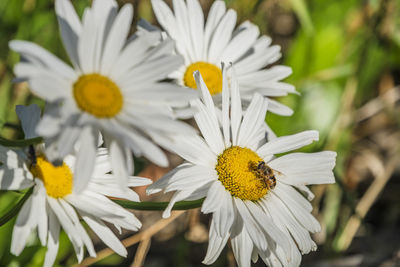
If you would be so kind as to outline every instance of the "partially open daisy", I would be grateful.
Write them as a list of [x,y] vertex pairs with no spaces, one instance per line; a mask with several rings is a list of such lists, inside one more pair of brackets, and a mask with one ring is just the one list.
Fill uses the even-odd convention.
[[215,1],[210,9],[206,23],[203,12],[198,0],[173,0],[173,13],[163,0],[152,0],[153,9],[159,23],[168,34],[176,43],[176,53],[184,57],[184,61],[179,70],[172,73],[170,77],[176,79],[179,84],[196,90],[197,86],[192,74],[194,70],[199,70],[211,94],[219,102],[222,89],[222,75],[220,66],[221,62],[229,62],[234,63],[242,99],[247,103],[251,100],[253,93],[257,92],[269,99],[268,110],[274,113],[287,116],[293,114],[291,109],[268,97],[277,97],[296,92],[294,86],[280,81],[291,74],[291,68],[279,65],[267,68],[271,64],[276,62],[281,56],[279,45],[271,45],[271,38],[264,35],[260,37],[259,28],[248,21],[244,22],[235,29],[237,16],[233,9],[226,10],[225,1]]
[[[33,187],[33,193],[24,204],[18,215],[13,231],[12,237],[11,252],[16,255],[20,254],[26,245],[30,233],[37,229],[39,238],[42,245],[47,247],[44,266],[53,266],[58,251],[60,227],[62,227],[67,234],[73,245],[79,262],[83,259],[85,246],[90,256],[95,257],[96,253],[92,241],[80,221],[82,219],[96,234],[104,243],[121,256],[127,256],[127,251],[120,241],[108,227],[105,222],[112,224],[119,230],[123,228],[134,231],[138,230],[141,226],[140,221],[132,214],[110,200],[106,196],[128,199],[132,201],[139,201],[138,195],[132,190],[122,190],[115,182],[111,174],[108,174],[111,170],[106,149],[99,149],[96,158],[96,166],[87,188],[78,194],[73,188],[74,178],[73,168],[76,163],[76,158],[68,155],[60,166],[55,166],[47,160],[45,153],[38,147],[27,152],[22,150],[16,151],[0,146],[0,190],[21,190]],[[35,137],[34,130],[34,122],[38,122],[40,111],[37,106],[23,107],[19,105],[17,112],[20,117],[26,137]],[[129,177],[128,186],[140,186],[152,183],[149,179],[137,177]]]
[[22,41],[10,41],[10,47],[21,55],[22,61],[16,65],[14,70],[18,78],[27,80],[33,92],[52,104],[39,127],[39,134],[52,140],[54,150],[61,158],[73,150],[73,145],[79,140],[81,149],[77,156],[76,189],[83,190],[93,170],[100,130],[104,138],[105,144],[109,151],[113,170],[121,185],[127,187],[127,169],[132,165],[131,150],[138,156],[143,155],[158,165],[167,166],[168,161],[162,150],[151,141],[152,132],[162,134],[166,132],[194,132],[187,124],[174,120],[174,107],[188,106],[188,100],[197,95],[174,84],[158,82],[167,77],[168,73],[182,64],[182,57],[173,54],[173,40],[159,41],[159,33],[149,33],[127,39],[132,20],[133,10],[130,4],[124,5],[118,13],[117,1],[94,0],[92,6],[85,9],[81,23],[70,1],[66,0],[56,0],[55,5],[63,42],[73,67],[66,64],[42,48],[33,43]]
[[310,237],[309,231],[313,233],[320,230],[319,222],[311,215],[312,205],[298,190],[308,193],[307,184],[335,183],[332,170],[335,164],[336,153],[329,151],[314,153],[292,153],[279,157],[274,155],[297,149],[319,139],[317,131],[307,131],[288,136],[278,137],[265,143],[264,121],[268,103],[261,95],[255,94],[247,110],[243,112],[237,83],[233,75],[232,88],[228,87],[225,74],[223,74],[222,109],[220,116],[216,110],[211,96],[198,71],[194,76],[202,94],[202,103],[199,99],[191,103],[200,110],[194,117],[203,137],[178,137],[175,145],[170,148],[187,161],[147,188],[149,193],[176,191],[162,216],[169,217],[172,206],[178,201],[205,198],[200,211],[213,214],[210,227],[208,251],[203,263],[210,264],[217,260],[229,237],[234,254],[239,266],[250,266],[251,260],[256,261],[259,257],[269,266],[299,266],[301,259],[300,252],[304,254],[316,249],[316,245]]

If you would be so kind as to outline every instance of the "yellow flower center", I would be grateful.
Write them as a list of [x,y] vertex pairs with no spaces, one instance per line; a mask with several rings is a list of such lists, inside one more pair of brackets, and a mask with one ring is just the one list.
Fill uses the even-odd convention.
[[269,190],[267,185],[257,172],[256,167],[258,163],[263,161],[256,153],[249,149],[236,146],[234,146],[227,149],[221,154],[218,157],[216,168],[218,174],[218,178],[225,187],[231,194],[233,196],[241,199],[255,201],[263,197]]
[[93,115],[99,118],[111,118],[118,114],[122,108],[123,104],[123,97],[119,88],[113,81],[106,77],[98,74],[89,74],[80,76],[73,86],[73,94],[77,104],[80,109]]
[[186,70],[184,76],[184,82],[185,86],[195,89],[197,89],[197,85],[193,76],[193,72],[197,70],[200,72],[205,83],[206,84],[211,95],[214,95],[222,92],[222,73],[220,69],[216,66],[212,64],[205,62],[197,62],[190,65]]
[[73,181],[73,176],[71,171],[69,167],[64,163],[60,166],[55,166],[51,163],[46,160],[43,156],[38,156],[36,160],[36,164],[31,167],[30,170],[34,177],[38,178],[42,180],[46,189],[47,195],[48,195],[54,198],[61,198],[71,193],[72,193]]

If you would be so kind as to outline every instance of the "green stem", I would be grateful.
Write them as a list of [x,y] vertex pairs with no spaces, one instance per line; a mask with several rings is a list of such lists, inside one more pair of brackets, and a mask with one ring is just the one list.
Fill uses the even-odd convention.
[[[168,206],[169,202],[135,202],[123,200],[113,200],[114,202],[127,209],[144,210],[152,211],[153,210],[163,210]],[[204,200],[205,199],[198,199],[200,200],[186,201],[182,201],[176,202],[173,208],[173,210],[185,210],[197,208],[201,206]]]
[[7,223],[9,221],[16,216],[28,198],[29,198],[33,191],[33,187],[31,187],[18,202],[18,203],[5,214],[0,218],[0,227]]
[[9,140],[2,137],[0,137],[0,145],[8,147],[26,147],[30,145],[34,145],[43,142],[43,138],[42,137],[38,137],[30,139],[20,140]]

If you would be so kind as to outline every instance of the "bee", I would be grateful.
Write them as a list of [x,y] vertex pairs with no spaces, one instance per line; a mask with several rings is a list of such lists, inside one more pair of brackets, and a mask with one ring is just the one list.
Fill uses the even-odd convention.
[[263,181],[266,185],[268,189],[274,189],[276,185],[276,180],[274,172],[264,161],[259,161],[255,167],[254,166],[254,170],[258,178],[263,180]]

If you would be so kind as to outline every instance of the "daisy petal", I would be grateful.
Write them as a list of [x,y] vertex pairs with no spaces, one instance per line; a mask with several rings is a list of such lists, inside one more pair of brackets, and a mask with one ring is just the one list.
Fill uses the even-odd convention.
[[210,41],[210,44],[208,52],[208,61],[213,63],[218,64],[220,60],[220,56],[223,51],[231,38],[233,30],[236,24],[237,15],[236,12],[230,9],[224,15],[216,28],[212,38]]
[[142,86],[150,83],[148,82],[154,83],[154,81],[158,81],[166,78],[171,71],[176,68],[184,62],[181,56],[173,55],[163,56],[163,57],[147,61],[134,68],[130,71],[129,79],[125,79],[121,85],[121,86],[129,88],[132,84],[136,84],[137,87],[139,83]]
[[230,91],[227,78],[225,65],[223,63],[222,68],[223,85],[222,92],[222,108],[221,121],[224,139],[225,147],[229,147],[231,143],[230,140],[230,128],[229,130],[230,122],[229,114],[230,108]]
[[178,166],[164,175],[162,178],[154,182],[154,183],[147,187],[146,192],[148,195],[157,193],[162,191],[168,184],[171,178],[179,171],[190,166],[191,165],[187,163],[183,163]]
[[286,106],[274,100],[270,99],[268,99],[269,104],[268,106],[268,110],[273,113],[283,116],[290,116],[293,114],[293,110]]
[[251,265],[251,257],[253,249],[253,245],[252,241],[247,233],[246,229],[244,228],[239,235],[238,235],[233,238],[231,238],[231,243],[233,252],[237,262],[239,266],[244,267],[250,267]]
[[[48,101],[56,101],[62,98],[68,98],[72,97],[69,91],[70,86],[70,82],[57,76],[50,73],[41,73],[40,75],[32,77],[28,82],[32,91],[39,96],[44,99]],[[53,85],[57,84],[57,86]]]
[[247,51],[248,51],[255,42],[260,32],[257,26],[248,22],[245,22],[239,27],[238,32],[229,42],[227,46],[223,51],[220,60],[224,62],[234,62],[238,59]]
[[[245,204],[255,220],[260,225],[270,225],[269,230],[266,234],[271,237],[278,245],[282,247],[284,251],[290,251],[290,244],[287,238],[285,238],[283,233],[279,229],[267,215],[263,212],[261,207],[250,201],[246,201]],[[247,222],[245,220],[245,226]]]
[[77,214],[76,212],[69,203],[68,203],[63,199],[61,197],[58,201],[64,211],[71,220],[74,225],[77,232],[78,232],[82,239],[83,244],[86,246],[90,256],[95,258],[96,254],[93,244],[91,240],[86,231],[81,224]]
[[0,162],[6,166],[8,168],[12,169],[17,168],[23,165],[24,160],[20,157],[17,152],[10,149],[6,147],[4,147],[0,145]]
[[[58,157],[62,158],[69,154],[73,151],[75,145],[81,134],[82,130],[80,127],[72,126],[66,126],[58,137],[57,147]],[[39,134],[40,134],[46,129],[41,127],[37,129]],[[43,122],[38,126],[44,126]],[[51,156],[49,152],[47,156]],[[51,157],[48,159],[52,161]]]
[[101,73],[110,73],[111,69],[113,68],[114,64],[117,59],[120,52],[125,43],[125,39],[128,34],[131,25],[133,14],[133,8],[131,4],[127,4],[122,7],[115,20],[113,24],[107,37],[107,40],[104,46],[103,56],[101,62]]
[[238,80],[242,81],[241,82],[241,83],[250,85],[254,82],[260,83],[263,82],[263,83],[268,82],[276,82],[285,78],[292,74],[292,69],[289,67],[281,65],[277,65],[268,69],[256,71],[254,72],[238,75]]
[[170,34],[175,36],[175,34],[171,34],[171,32],[174,33],[175,25],[175,18],[171,10],[165,2],[161,0],[151,0],[152,7],[159,23],[167,30]]
[[163,137],[159,136],[156,141],[162,146],[168,150],[173,152],[177,154],[184,159],[194,164],[198,164],[204,166],[211,166],[215,165],[215,159],[213,155],[216,155],[210,149],[203,139],[197,135],[186,136],[171,136]]
[[[138,194],[133,191],[128,189],[126,190],[121,190],[120,186],[113,183],[105,185],[103,185],[95,183],[90,182],[88,186],[88,190],[99,193],[99,194],[103,194],[107,196],[112,197],[130,200],[130,201],[139,202],[140,200]],[[147,183],[151,183],[151,181]]]
[[35,180],[36,184],[35,190],[37,193],[35,195],[37,199],[37,206],[38,228],[38,235],[41,242],[42,246],[46,246],[46,241],[48,238],[48,225],[49,221],[48,214],[49,212],[47,207],[46,198],[46,190],[41,180],[37,178],[36,182]]
[[221,153],[225,148],[215,112],[212,115],[206,108],[199,100],[191,102],[191,106],[199,110],[194,116],[197,124],[202,134],[210,149],[217,155]]
[[306,186],[304,185],[299,185],[301,186],[296,186],[299,191],[303,193],[309,201],[312,201],[313,200],[315,196],[313,192]]
[[231,124],[232,144],[237,146],[238,142],[238,134],[242,118],[242,109],[240,95],[238,86],[236,78],[232,78],[231,85]]
[[79,66],[79,59],[77,49],[77,45],[79,36],[81,35],[82,27],[78,17],[71,2],[67,0],[55,0],[55,8],[63,42],[65,48],[67,52],[70,59],[75,67]]
[[[220,190],[221,195],[220,196],[220,200],[221,204],[220,205],[219,210],[213,213],[213,219],[217,225],[216,230],[218,235],[222,237],[224,236],[224,233],[229,232],[231,228],[234,221],[235,215],[235,211],[233,207],[232,198],[232,197],[228,191],[224,190]],[[221,189],[223,189],[221,185]]]
[[171,10],[163,0],[151,0],[152,6],[157,19],[160,24],[168,33],[174,40],[180,40],[176,42],[176,48],[181,54],[186,55],[185,41],[186,35],[182,33],[179,28],[175,17]]
[[189,189],[189,190],[193,187],[200,187],[205,184],[214,180],[215,178],[215,170],[206,168],[202,166],[191,166],[193,167],[183,168],[175,173],[169,180],[168,184],[165,188],[165,192],[168,192],[178,190],[182,188]]
[[[131,69],[141,63],[150,53],[146,53],[150,45],[153,45],[157,41],[159,37],[157,33],[147,33],[139,38],[137,38],[128,44],[126,46],[122,51],[119,56],[115,64],[119,68],[112,68],[110,75],[116,80],[117,80],[127,75]],[[131,60],[134,58],[136,60]]]
[[78,51],[80,66],[81,70],[85,73],[95,73],[95,60],[93,51],[95,51],[97,45],[96,34],[96,29],[98,26],[96,23],[94,15],[92,9],[86,8],[83,15],[82,28],[82,33],[79,39],[78,46]]
[[[316,244],[312,240],[309,234],[296,220],[291,213],[283,203],[275,195],[271,194],[271,197],[268,199],[268,208],[273,218],[279,218],[281,225],[285,225],[287,229],[293,237],[302,253],[307,254],[312,250],[316,250]],[[262,203],[266,205],[267,203]]]
[[187,55],[191,60],[195,60],[195,56],[193,50],[192,48],[191,50],[192,45],[191,41],[189,37],[190,37],[189,24],[189,16],[186,4],[183,0],[173,0],[172,2],[175,15],[177,29],[181,36],[182,35],[183,35],[182,42],[185,46]]
[[25,246],[29,235],[37,225],[37,218],[35,213],[36,209],[35,205],[36,201],[34,196],[31,196],[23,205],[20,211],[13,229],[12,238],[11,248],[10,249],[11,253],[17,256],[21,253]]
[[105,43],[105,38],[109,32],[111,26],[115,19],[117,15],[118,5],[116,1],[108,1],[94,0],[92,4],[93,19],[96,26],[94,30],[95,30],[94,42],[95,44],[93,52],[88,50],[88,52],[93,54],[93,66],[94,72],[100,72],[102,56]]
[[27,177],[32,177],[31,173],[28,172],[20,168],[12,169],[4,168],[0,168],[0,189],[3,190],[22,190],[33,186],[34,184],[33,180],[31,179],[27,179]]
[[217,227],[213,220],[211,222],[209,233],[209,244],[208,246],[206,255],[202,263],[205,264],[209,265],[215,262],[218,257],[225,246],[227,241],[229,237],[229,233],[227,233],[224,237],[220,237],[216,232],[215,228]]
[[49,222],[49,230],[47,244],[47,250],[43,266],[46,267],[52,267],[56,258],[59,246],[59,241],[60,225],[56,216],[53,211],[50,209],[48,210]]
[[306,131],[302,132],[292,135],[280,137],[270,141],[258,149],[257,152],[262,158],[264,158],[269,155],[284,153],[290,151],[298,149],[311,143],[319,140],[319,135],[318,131]]
[[335,179],[332,170],[335,165],[336,152],[328,151],[322,151],[324,152],[308,153],[293,153],[280,157],[269,162],[268,164],[272,169],[277,170],[282,173],[282,175],[278,174],[279,179],[286,183],[294,185],[323,184],[330,183],[334,183]]
[[280,47],[276,45],[270,46],[271,42],[271,38],[265,36],[261,36],[250,50],[250,54],[235,63],[235,67],[237,72],[242,74],[246,74],[261,69],[269,64],[273,63],[280,58],[281,54],[280,53]]
[[[59,222],[69,237],[74,246],[79,250],[83,249],[83,244],[82,239],[79,232],[75,227],[73,223],[64,210],[58,201],[58,200],[51,197],[47,197],[47,200],[50,207],[57,217]],[[78,259],[80,258],[78,254]]]
[[[17,40],[14,40],[9,43],[10,48],[16,52],[20,53],[24,57],[25,57],[31,61],[38,62],[43,67],[49,70],[53,71],[62,78],[73,79],[76,77],[74,70],[58,58],[53,55],[41,47],[35,44],[30,42]],[[20,75],[17,73],[18,76],[22,76]]]
[[192,43],[194,54],[194,61],[200,61],[202,57],[203,49],[203,41],[204,21],[204,17],[201,6],[198,0],[187,0],[187,10],[190,15],[189,20],[189,26],[190,30],[189,31]]
[[237,198],[233,198],[239,213],[243,220],[245,226],[248,231],[248,233],[256,247],[262,250],[266,250],[267,248],[267,243],[264,237],[264,235],[260,235],[260,233],[265,233],[261,227],[261,225],[269,225],[267,224],[262,224],[260,225],[250,212],[243,200]]
[[[78,195],[72,194],[64,198],[68,201],[68,202],[79,210],[87,213],[93,216],[100,217],[107,217],[118,218],[126,216],[125,210],[121,210],[119,206],[113,202],[103,195],[98,193],[93,192],[86,190],[85,192]],[[114,213],[109,213],[111,209]]]
[[95,162],[97,150],[98,136],[98,131],[91,127],[87,127],[82,130],[82,133],[80,139],[80,148],[77,157],[74,174],[74,191],[78,193],[83,191],[87,185],[92,176],[93,171],[95,166]]
[[225,13],[226,11],[226,6],[224,1],[214,1],[210,9],[206,23],[204,31],[204,40],[205,48],[204,46],[203,58],[209,58],[209,44],[212,37],[218,24]]
[[310,213],[311,209],[307,208],[305,204],[310,205],[308,201],[299,193],[291,187],[283,184],[279,184],[281,185],[275,187],[274,192],[278,198],[282,200],[282,201],[291,212],[292,214],[301,225],[309,231],[313,233],[318,232],[322,229],[319,223]]
[[221,203],[220,199],[221,195],[221,191],[224,189],[219,181],[214,181],[208,191],[207,196],[203,203],[200,211],[206,214],[213,212],[215,212],[220,209]]
[[191,189],[183,191],[177,191],[172,197],[168,205],[164,211],[162,215],[163,218],[167,218],[170,217],[171,213],[173,207],[176,202],[188,199],[193,193],[196,189],[196,188],[192,189]]
[[127,256],[127,252],[125,248],[119,240],[109,228],[103,223],[99,220],[87,215],[83,215],[82,217],[89,226],[97,235],[101,240],[115,252],[120,255],[120,256],[125,257]]
[[267,109],[267,104],[268,102],[264,100],[262,96],[258,94],[254,94],[253,98],[243,118],[243,121],[240,127],[238,136],[237,145],[244,147],[248,147],[248,143],[254,140],[254,135],[257,135],[258,129],[262,128],[262,125],[265,121],[265,116]]
[[159,147],[149,140],[144,137],[139,133],[135,130],[131,129],[129,133],[128,133],[130,140],[134,145],[130,148],[135,152],[135,147],[139,147],[144,156],[157,165],[162,167],[166,167],[170,165],[167,158],[165,154]]
[[109,150],[112,169],[113,169],[113,174],[114,176],[117,180],[122,190],[127,188],[128,179],[127,166],[126,167],[125,151],[117,141],[109,141],[111,142],[107,145]]

